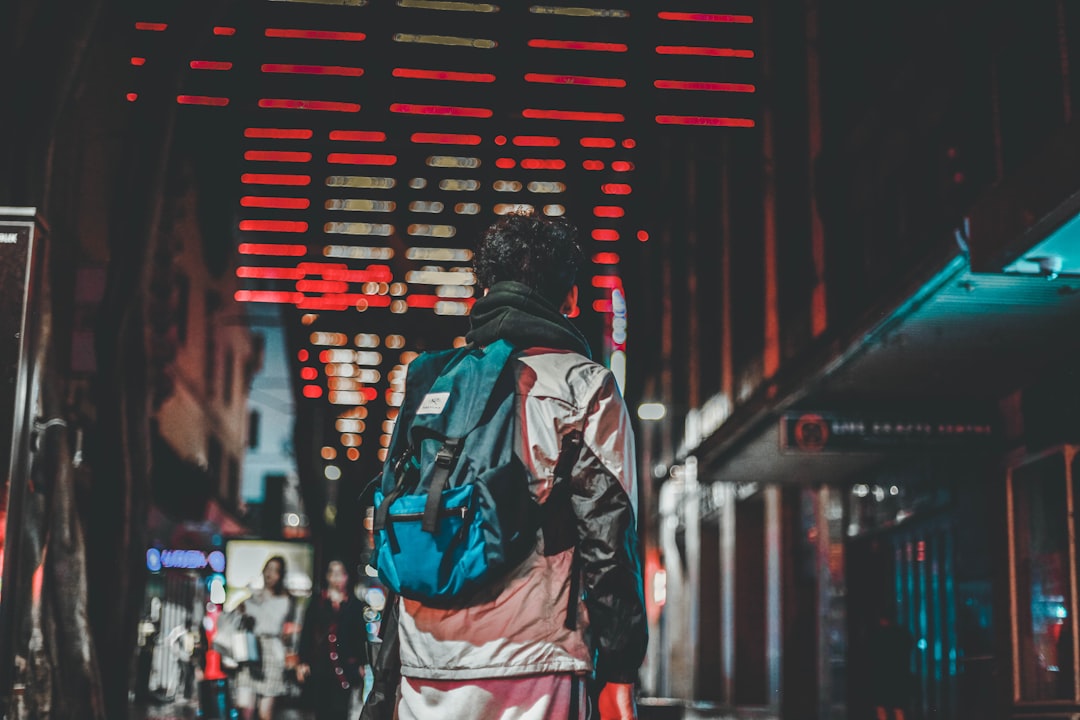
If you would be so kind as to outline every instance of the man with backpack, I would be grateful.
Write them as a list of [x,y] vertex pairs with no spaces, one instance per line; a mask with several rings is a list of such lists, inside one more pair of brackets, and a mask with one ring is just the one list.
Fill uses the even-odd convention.
[[[376,498],[374,560],[384,583],[400,595],[387,608],[373,686],[362,720],[557,720],[599,717],[603,720],[630,720],[636,716],[633,689],[648,641],[636,528],[636,479],[634,442],[628,414],[610,371],[591,360],[587,341],[565,316],[573,314],[579,298],[574,276],[585,261],[572,224],[528,213],[504,216],[484,232],[473,263],[484,296],[475,303],[465,348],[422,355],[410,364],[405,395]],[[586,677],[598,691],[586,694]]]

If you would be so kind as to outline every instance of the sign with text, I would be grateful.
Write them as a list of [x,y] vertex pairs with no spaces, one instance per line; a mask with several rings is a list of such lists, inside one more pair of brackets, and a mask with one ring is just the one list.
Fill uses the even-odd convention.
[[984,446],[995,437],[995,428],[991,422],[956,418],[895,418],[850,416],[821,412],[793,412],[784,414],[780,420],[780,448],[782,452],[815,454],[820,453],[871,452],[895,450],[969,450]]

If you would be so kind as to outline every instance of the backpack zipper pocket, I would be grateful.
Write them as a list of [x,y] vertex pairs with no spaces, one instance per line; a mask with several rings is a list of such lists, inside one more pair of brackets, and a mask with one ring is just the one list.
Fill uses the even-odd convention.
[[[464,520],[467,516],[468,510],[465,506],[458,508],[443,508],[438,512],[439,517],[459,517]],[[413,513],[391,514],[387,519],[391,521],[415,521],[422,520],[424,512],[415,512]]]

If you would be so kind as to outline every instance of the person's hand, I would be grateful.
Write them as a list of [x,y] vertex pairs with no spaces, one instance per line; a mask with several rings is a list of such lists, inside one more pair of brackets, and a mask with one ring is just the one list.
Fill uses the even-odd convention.
[[309,665],[302,663],[297,665],[295,670],[297,679],[299,683],[303,683],[310,675],[311,670]]
[[636,720],[636,708],[634,698],[634,685],[626,683],[606,683],[599,694],[598,705],[601,720]]

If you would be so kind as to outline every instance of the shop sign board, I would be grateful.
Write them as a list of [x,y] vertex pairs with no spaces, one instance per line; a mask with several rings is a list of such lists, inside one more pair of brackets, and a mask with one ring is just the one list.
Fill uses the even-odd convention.
[[996,430],[992,422],[967,418],[926,417],[922,418],[842,415],[824,412],[789,412],[780,417],[780,448],[783,453],[814,453],[873,452],[896,450],[969,450],[984,447],[996,437]]

